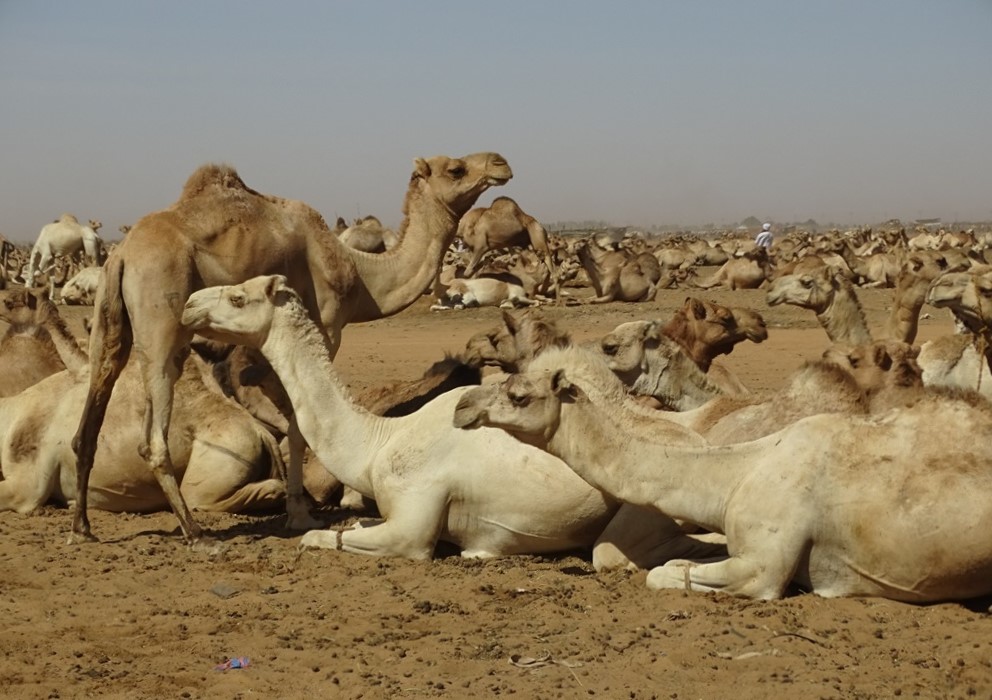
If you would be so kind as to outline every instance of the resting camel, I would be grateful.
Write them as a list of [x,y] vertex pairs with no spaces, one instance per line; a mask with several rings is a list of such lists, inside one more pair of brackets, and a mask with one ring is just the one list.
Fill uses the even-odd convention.
[[46,297],[44,289],[35,290],[20,288],[0,291],[0,319],[10,324],[0,343],[0,364],[3,368],[0,378],[0,397],[15,395],[51,375],[64,370],[78,357],[83,365],[87,360],[50,302]]
[[502,385],[473,388],[464,394],[455,408],[454,422],[463,427],[494,426],[557,456],[592,485],[625,502],[648,507],[726,535],[729,557],[715,561],[672,560],[648,573],[647,587],[723,592],[760,599],[781,598],[791,582],[822,597],[874,596],[919,603],[976,597],[992,593],[992,504],[986,496],[992,486],[992,444],[974,437],[992,431],[992,411],[985,403],[939,395],[880,417],[828,414],[804,419],[760,440],[725,447],[668,445],[651,425],[628,418],[608,393],[563,369],[512,375]]
[[513,199],[503,196],[494,199],[490,206],[472,209],[463,215],[458,225],[457,236],[471,249],[471,256],[465,273],[468,278],[474,274],[484,255],[490,251],[513,246],[529,246],[543,255],[544,261],[552,277],[555,296],[559,292],[559,280],[557,267],[554,263],[545,229],[535,218],[525,213]]
[[707,289],[722,285],[732,290],[743,289],[757,289],[772,274],[767,251],[761,247],[746,252],[740,257],[731,258],[718,269],[715,273],[705,280],[696,280],[695,285],[700,288]]
[[927,292],[927,302],[939,308],[950,308],[956,318],[970,331],[936,338],[923,344],[920,351],[920,362],[924,369],[924,378],[929,384],[962,387],[978,390],[984,397],[992,399],[992,373],[990,369],[990,308],[992,304],[992,272],[957,272],[947,273],[936,278]]
[[965,270],[969,265],[962,259],[956,260],[942,252],[932,251],[910,252],[900,269],[900,274],[896,284],[893,305],[888,322],[888,336],[910,343],[914,342],[918,331],[919,316],[926,299],[927,292],[933,280],[945,273]]
[[384,227],[376,216],[367,216],[356,220],[352,226],[344,228],[338,235],[342,243],[358,250],[370,253],[380,253],[390,249],[398,243],[398,235],[392,230]]
[[90,266],[84,268],[67,281],[61,290],[61,300],[63,304],[76,304],[80,305],[92,303],[102,272],[102,268],[97,266]]
[[490,277],[477,277],[475,278],[455,278],[445,286],[438,281],[434,286],[438,301],[430,307],[432,311],[496,306],[502,308],[511,308],[537,306],[540,302],[528,297],[522,285]]
[[56,222],[45,225],[41,230],[30,254],[26,283],[29,288],[34,286],[36,276],[40,273],[49,275],[49,296],[54,302],[55,296],[55,280],[50,274],[54,267],[54,261],[57,256],[69,257],[84,251],[88,265],[101,265],[103,261],[103,244],[96,231],[102,226],[98,221],[90,220],[88,225],[83,227],[72,214],[63,214]]
[[[243,408],[206,388],[196,368],[188,368],[177,384],[177,396],[173,411],[170,444],[180,491],[191,509],[227,512],[252,512],[282,505],[285,498],[284,466],[276,441]],[[0,482],[0,509],[28,513],[52,499],[64,503],[72,500],[76,493],[75,456],[70,448],[74,422],[85,402],[88,384],[85,365],[81,378],[66,370],[48,377],[15,396],[0,400],[0,465],[5,479]],[[97,450],[93,475],[87,487],[91,507],[116,512],[148,512],[170,507],[161,488],[137,450],[143,433],[141,416],[144,399],[138,366],[132,363],[122,373],[107,411],[108,426]]]
[[493,429],[472,436],[451,426],[453,407],[467,388],[447,392],[410,415],[394,418],[378,417],[352,404],[335,372],[329,351],[302,298],[287,285],[287,278],[278,275],[258,277],[236,286],[212,287],[192,293],[182,316],[185,327],[226,342],[244,342],[260,350],[272,366],[293,405],[301,431],[319,460],[342,482],[376,501],[383,521],[377,525],[341,531],[313,530],[303,536],[302,545],[372,555],[430,559],[438,539],[457,544],[466,558],[556,551],[592,544],[618,505],[587,485],[558,460]]
[[853,345],[868,343],[872,341],[863,310],[852,285],[841,273],[830,267],[824,266],[805,273],[785,275],[776,279],[767,290],[766,299],[769,307],[785,303],[812,310],[831,341]]
[[596,294],[589,300],[593,303],[605,303],[615,301],[633,302],[652,301],[656,295],[660,271],[654,258],[649,254],[643,254],[654,262],[650,269],[643,267],[641,263],[618,251],[603,249],[593,241],[586,239],[575,245],[575,253],[586,272]]
[[[200,287],[239,281],[267,272],[282,272],[301,293],[312,318],[320,320],[321,335],[332,357],[339,346],[342,328],[349,322],[367,321],[397,313],[417,300],[437,273],[441,261],[456,232],[458,220],[489,187],[506,183],[513,175],[507,162],[496,153],[479,153],[460,158],[441,156],[415,160],[404,203],[399,245],[382,254],[369,254],[347,247],[331,234],[320,214],[302,202],[264,195],[249,189],[231,167],[212,165],[201,167],[188,180],[178,201],[167,209],[144,216],[109,257],[95,302],[91,343],[91,384],[74,443],[78,457],[77,496],[71,539],[92,538],[86,511],[86,488],[111,391],[134,346],[140,362],[147,400],[144,438],[140,449],[167,497],[187,540],[197,540],[203,533],[184,502],[173,474],[167,435],[174,389],[192,333],[178,322],[188,294]],[[302,494],[303,440],[291,421],[287,495],[288,527],[299,529],[314,525]]]
[[503,372],[512,373],[521,371],[531,359],[550,347],[566,347],[572,343],[570,336],[537,312],[530,310],[525,310],[514,313],[503,311],[501,324],[489,330],[476,334],[469,339],[464,352],[471,362],[491,366],[498,366]]

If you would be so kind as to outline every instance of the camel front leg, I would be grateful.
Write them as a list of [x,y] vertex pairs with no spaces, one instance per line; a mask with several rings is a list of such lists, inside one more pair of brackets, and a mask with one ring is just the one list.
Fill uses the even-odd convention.
[[287,515],[287,529],[300,530],[310,530],[322,527],[323,523],[313,517],[310,513],[303,487],[303,465],[306,442],[299,429],[295,414],[290,417],[287,436],[289,444],[289,463],[287,471],[287,497],[286,501]]
[[717,591],[739,596],[768,600],[781,598],[791,578],[791,571],[768,565],[770,563],[740,556],[733,556],[723,560],[714,562],[697,562],[686,560],[672,560],[663,566],[652,569],[648,574],[646,584],[650,590],[677,589],[708,592]]
[[412,504],[407,513],[393,514],[387,519],[370,527],[357,527],[347,530],[312,530],[304,535],[300,543],[301,547],[322,548],[372,556],[393,556],[424,561],[432,557],[443,523],[445,507],[443,502],[425,504]]
[[145,411],[143,442],[138,451],[149,465],[178,521],[184,536],[191,543],[201,538],[202,530],[195,520],[180,490],[167,442],[172,410],[175,383],[181,371],[182,361],[173,355],[162,367],[155,366],[145,358],[141,359],[142,372],[148,393]]

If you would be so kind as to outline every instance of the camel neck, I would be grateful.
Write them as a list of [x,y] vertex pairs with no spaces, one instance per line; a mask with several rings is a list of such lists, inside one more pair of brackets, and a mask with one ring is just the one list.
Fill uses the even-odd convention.
[[445,252],[455,237],[459,215],[430,193],[417,181],[411,187],[404,208],[406,215],[400,227],[398,244],[384,253],[373,254],[349,250],[367,296],[350,321],[368,321],[398,313],[419,299],[437,275]]
[[840,285],[835,289],[831,303],[825,310],[817,314],[817,318],[832,342],[838,342],[858,345],[872,342],[872,340],[863,311],[852,288],[845,285]]
[[914,279],[907,282],[900,282],[894,295],[893,305],[888,322],[888,333],[889,337],[911,344],[915,341],[919,325],[919,316],[925,301],[929,280],[924,285],[922,279]]
[[291,402],[301,433],[321,463],[343,483],[368,496],[373,496],[366,468],[367,460],[354,458],[356,449],[367,449],[378,442],[379,424],[386,420],[372,415],[353,404],[332,365],[330,354],[319,331],[301,304],[289,304],[276,309],[268,336],[260,349],[280,380]]
[[637,505],[653,507],[674,518],[686,519],[716,531],[723,531],[725,502],[745,477],[759,450],[748,443],[729,448],[723,447],[678,446],[652,439],[642,430],[633,431],[618,420],[612,406],[600,406],[587,399],[561,404],[561,422],[548,443],[547,449],[567,463],[573,470],[593,486],[623,501]]

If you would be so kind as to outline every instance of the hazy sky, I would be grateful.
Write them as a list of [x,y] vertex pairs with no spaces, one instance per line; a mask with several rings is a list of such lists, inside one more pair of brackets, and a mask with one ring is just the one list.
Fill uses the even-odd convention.
[[395,225],[414,157],[496,150],[508,159],[516,175],[508,185],[483,195],[482,204],[503,193],[544,222],[593,219],[620,225],[731,223],[752,215],[773,220],[876,221],[891,218],[992,219],[992,0],[737,0],[613,2],[506,0],[498,2],[300,2],[97,0],[0,0],[0,232],[18,241],[34,240],[41,226],[64,212],[103,220],[105,237],[115,238],[117,226],[173,203],[190,172],[206,161],[229,162],[253,189],[309,202],[329,219],[374,214]]

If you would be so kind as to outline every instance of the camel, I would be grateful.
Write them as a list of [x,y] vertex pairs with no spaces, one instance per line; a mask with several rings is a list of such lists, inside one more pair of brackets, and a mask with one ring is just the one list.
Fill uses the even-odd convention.
[[695,281],[695,285],[700,288],[707,289],[721,285],[725,286],[730,290],[759,288],[771,274],[771,269],[766,249],[760,247],[746,252],[740,257],[731,258],[707,279]]
[[714,591],[760,599],[780,599],[791,582],[822,597],[873,596],[918,603],[972,598],[992,593],[992,503],[985,497],[992,485],[992,445],[973,437],[992,431],[992,410],[984,403],[942,394],[878,417],[830,414],[808,417],[757,441],[721,447],[668,445],[652,425],[628,419],[615,398],[565,369],[511,375],[503,384],[470,389],[455,406],[454,423],[464,428],[500,427],[521,440],[558,456],[590,484],[627,503],[648,507],[726,535],[729,557],[716,561],[672,560],[647,574],[648,588]]
[[955,260],[944,253],[935,251],[910,252],[901,267],[887,328],[889,336],[910,343],[914,342],[918,331],[919,316],[926,299],[927,292],[933,280],[946,272],[954,272],[966,269],[969,265],[962,259]]
[[[31,251],[25,286],[33,287],[38,273],[49,274],[54,268],[54,261],[57,256],[71,256],[84,251],[88,265],[101,265],[103,261],[103,244],[96,231],[101,227],[100,221],[90,220],[88,225],[83,227],[72,214],[63,214],[58,220],[43,227]],[[49,296],[54,302],[55,296],[55,280],[50,275]]]
[[555,324],[534,311],[524,310],[516,313],[502,311],[502,323],[492,329],[473,335],[468,341],[464,352],[469,361],[480,365],[497,366],[504,372],[513,373],[521,371],[531,359],[550,347],[567,347],[572,341],[568,334],[559,330]]
[[376,216],[367,216],[355,220],[353,225],[345,228],[337,234],[340,241],[353,248],[370,253],[380,253],[395,247],[399,240],[398,235],[391,229],[385,228]]
[[69,348],[74,346],[76,353],[83,354],[57,313],[51,314],[52,303],[46,299],[44,288],[35,290],[19,288],[0,292],[0,319],[10,324],[0,343],[0,365],[5,369],[0,375],[0,397],[13,396],[51,375],[66,369],[67,363],[71,365],[75,356]]
[[264,354],[293,404],[299,427],[318,459],[342,482],[377,502],[383,521],[377,525],[340,531],[313,530],[302,536],[301,545],[369,555],[429,559],[439,539],[459,546],[463,557],[488,557],[508,554],[552,552],[591,544],[616,510],[618,504],[588,486],[555,457],[518,442],[496,429],[470,435],[451,426],[451,414],[467,387],[447,392],[409,415],[393,418],[378,417],[353,404],[331,364],[331,354],[303,298],[288,286],[285,276],[261,276],[238,285],[206,288],[190,294],[182,316],[184,326],[209,337],[248,344]]
[[615,301],[634,302],[651,301],[655,298],[660,272],[657,261],[649,254],[645,253],[644,256],[654,262],[649,266],[644,266],[636,259],[629,258],[622,252],[603,249],[593,241],[586,239],[577,244],[574,251],[587,274],[596,294],[588,301],[595,303],[605,303]]
[[680,344],[702,371],[709,372],[715,358],[724,354],[730,354],[736,345],[744,340],[760,343],[768,338],[767,326],[759,313],[743,308],[731,308],[693,297],[687,297],[683,305],[661,329],[663,333]]
[[438,301],[429,308],[435,311],[496,306],[502,308],[512,308],[538,306],[541,302],[528,297],[522,285],[490,277],[478,277],[474,278],[454,278],[447,286],[439,282],[434,286]]
[[770,307],[785,303],[812,310],[831,341],[855,345],[868,343],[872,340],[863,311],[852,284],[841,274],[832,268],[824,266],[805,273],[784,275],[776,279],[767,290],[766,300]]
[[[177,385],[177,396],[173,412],[170,445],[180,490],[187,505],[194,510],[229,512],[254,512],[282,505],[285,498],[284,465],[276,441],[244,409],[207,388],[195,367],[184,372]],[[0,399],[0,466],[5,480],[0,481],[0,509],[28,513],[50,500],[66,503],[76,497],[76,460],[70,446],[74,422],[82,409],[88,389],[87,365],[79,377],[68,371],[57,372],[12,397]],[[138,365],[131,363],[122,372],[107,411],[108,428],[103,432],[87,491],[91,507],[114,512],[148,512],[170,507],[165,495],[137,449],[143,434],[141,415],[144,399]]]
[[102,272],[102,267],[90,266],[84,268],[67,281],[61,290],[61,300],[63,304],[75,305],[92,304],[93,300]]
[[554,262],[545,228],[535,218],[525,213],[513,199],[503,196],[494,199],[490,206],[472,209],[463,215],[458,225],[457,235],[472,252],[465,273],[468,278],[474,274],[484,255],[489,251],[514,246],[528,246],[542,254],[553,281],[553,287],[556,297],[559,290],[558,270]]
[[849,241],[841,239],[838,244],[836,251],[842,256],[854,275],[860,282],[862,286],[873,287],[894,287],[899,276],[902,259],[898,252],[888,253],[876,253],[862,257],[852,248]]
[[[339,346],[342,328],[349,322],[367,321],[397,313],[417,300],[437,273],[443,256],[454,237],[459,219],[489,187],[505,184],[513,175],[508,163],[496,153],[479,153],[459,158],[440,156],[415,160],[404,203],[399,245],[382,254],[369,254],[347,247],[331,234],[321,215],[304,203],[260,194],[248,188],[230,166],[204,165],[189,178],[178,201],[167,209],[142,217],[108,259],[96,297],[91,338],[91,385],[73,444],[78,455],[77,498],[70,540],[93,538],[86,512],[86,488],[110,393],[133,348],[137,350],[147,396],[145,432],[140,451],[158,479],[188,541],[198,540],[203,532],[188,510],[172,474],[168,437],[173,390],[193,333],[179,323],[183,303],[194,289],[239,281],[267,272],[284,272],[294,287],[299,289],[313,318],[320,320],[322,336],[333,358]],[[305,529],[316,522],[309,513],[302,492],[303,440],[291,421],[287,496],[288,528]]]
[[939,386],[962,387],[976,390],[992,401],[992,373],[989,359],[990,351],[989,325],[992,302],[992,271],[979,272],[950,272],[937,277],[928,288],[926,301],[937,308],[950,308],[958,320],[969,332],[938,337],[921,345],[919,361],[924,370],[925,383]]

